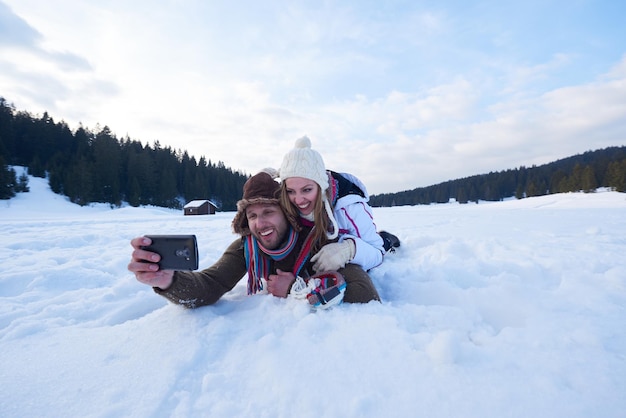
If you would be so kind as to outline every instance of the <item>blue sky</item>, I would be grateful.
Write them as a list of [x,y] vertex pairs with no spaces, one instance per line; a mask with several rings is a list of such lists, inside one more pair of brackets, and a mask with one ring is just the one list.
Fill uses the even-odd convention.
[[611,1],[366,1],[214,1],[0,0],[0,95],[20,109],[40,114],[47,110],[56,120],[65,120],[74,130],[80,123],[91,128],[108,125],[117,136],[179,148],[251,174],[266,166],[277,167],[298,137],[308,135],[331,169],[353,173],[365,182],[371,193],[395,192],[486,172],[544,163],[589,150],[626,144],[626,26],[621,21],[626,14],[626,3]]

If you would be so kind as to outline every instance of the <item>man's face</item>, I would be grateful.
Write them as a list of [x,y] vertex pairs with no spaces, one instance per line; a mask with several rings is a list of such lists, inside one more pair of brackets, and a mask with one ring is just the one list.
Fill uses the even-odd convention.
[[279,248],[280,244],[286,239],[287,233],[289,228],[287,220],[278,204],[253,204],[247,207],[246,212],[249,228],[253,236],[266,248],[272,250]]

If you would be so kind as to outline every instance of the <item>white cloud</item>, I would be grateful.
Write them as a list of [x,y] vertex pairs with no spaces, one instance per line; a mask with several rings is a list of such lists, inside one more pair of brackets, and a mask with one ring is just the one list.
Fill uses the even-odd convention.
[[[489,118],[476,122],[462,116],[471,114],[471,106],[483,99],[476,93],[474,102],[468,101],[456,108],[439,105],[457,101],[452,92],[458,92],[461,101],[472,96],[472,90],[447,86],[430,89],[432,95],[410,103],[405,102],[406,94],[395,93],[384,102],[367,103],[363,99],[357,100],[359,111],[370,124],[359,128],[360,133],[369,129],[378,134],[371,145],[354,142],[338,153],[330,153],[331,143],[325,147],[327,159],[336,165],[348,166],[350,170],[357,172],[375,193],[404,190],[457,178],[527,165],[545,163],[589,150],[624,144],[626,128],[626,76],[617,70],[624,64],[620,64],[597,80],[584,85],[559,88],[546,93],[520,99],[513,95],[491,106]],[[405,115],[422,115],[423,129],[414,133],[396,121]],[[353,155],[360,153],[362,145],[365,160],[354,161]],[[394,190],[388,190],[389,183],[398,185]],[[469,83],[459,82],[457,86],[467,86]],[[340,110],[335,109],[332,113],[340,114]]]
[[[250,173],[267,166],[277,166],[298,136],[309,135],[331,169],[353,172],[364,180],[372,193],[399,191],[484,172],[548,161],[599,147],[624,144],[626,60],[615,63],[599,56],[592,68],[602,68],[603,74],[584,65],[590,54],[545,37],[541,45],[523,42],[523,22],[509,27],[510,18],[498,7],[483,16],[484,8],[442,3],[435,8],[411,4],[391,3],[384,7],[364,4],[298,3],[280,4],[201,2],[155,2],[5,0],[0,6],[0,19],[16,28],[10,49],[0,41],[0,94],[19,109],[41,113],[46,110],[57,120],[64,119],[74,128],[80,122],[89,127],[108,125],[117,135],[179,148]],[[584,20],[562,21],[559,35],[562,39],[589,23]]]

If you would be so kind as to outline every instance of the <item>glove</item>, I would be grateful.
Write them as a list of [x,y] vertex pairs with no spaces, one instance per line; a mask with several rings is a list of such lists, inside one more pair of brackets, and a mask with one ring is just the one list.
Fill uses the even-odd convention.
[[330,243],[321,248],[319,252],[310,259],[314,263],[313,268],[316,272],[335,271],[343,267],[354,257],[356,249],[354,241],[351,239],[347,239],[340,243]]

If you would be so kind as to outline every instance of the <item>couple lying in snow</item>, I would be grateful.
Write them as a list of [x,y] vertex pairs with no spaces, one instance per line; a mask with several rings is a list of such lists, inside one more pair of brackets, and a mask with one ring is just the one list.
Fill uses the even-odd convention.
[[[212,304],[229,291],[247,274],[249,295],[264,289],[264,280],[268,293],[280,297],[291,296],[307,300],[314,308],[325,308],[342,302],[365,303],[380,298],[367,272],[381,263],[386,253],[400,246],[398,238],[385,231],[377,232],[365,187],[355,176],[326,170],[322,156],[311,148],[310,139],[303,137],[296,141],[296,147],[285,155],[279,171],[267,169],[251,177],[246,183],[232,223],[233,231],[242,236],[231,243],[215,264],[199,272],[159,270],[160,255],[143,249],[152,242],[146,237],[137,237],[130,242],[134,249],[128,268],[140,282],[150,285],[160,294],[175,303],[192,308]],[[280,183],[274,179],[279,175],[281,179]]]

